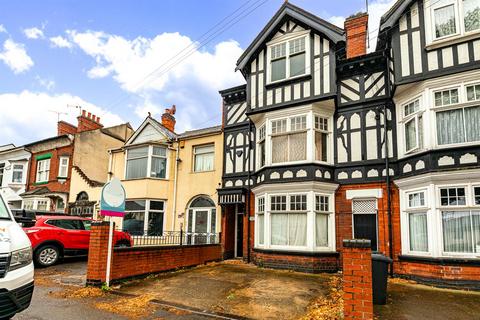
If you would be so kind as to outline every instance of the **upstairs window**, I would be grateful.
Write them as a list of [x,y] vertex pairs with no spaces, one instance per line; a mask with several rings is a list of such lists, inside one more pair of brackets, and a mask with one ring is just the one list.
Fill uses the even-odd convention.
[[37,161],[37,165],[36,180],[37,183],[47,182],[49,181],[50,163],[50,159],[43,159],[45,160],[41,160]]
[[59,166],[58,177],[61,178],[66,178],[68,175],[69,157],[60,157],[59,160]]
[[260,168],[264,166],[265,165],[266,155],[266,132],[265,125],[262,125],[258,131],[258,146],[259,162],[259,166]]
[[444,145],[461,143],[476,142],[480,141],[480,106],[473,106],[475,107],[461,108],[439,112],[436,113],[437,129],[437,139],[439,145]]
[[474,204],[476,205],[480,205],[480,187],[474,187]]
[[403,106],[404,118],[405,147],[405,152],[407,153],[419,149],[423,149],[423,115],[420,104],[420,99],[417,99]]
[[126,179],[134,179],[150,177],[155,178],[166,178],[166,170],[167,160],[165,147],[149,146],[133,148],[127,150]]
[[306,116],[299,116],[288,119],[290,126],[290,130],[288,130],[287,119],[278,120],[272,121],[272,163],[281,163],[306,160],[307,148]]
[[270,46],[269,48],[270,52],[270,67],[271,73],[270,78],[270,82],[274,82],[306,74],[307,64],[307,43],[306,36],[302,36],[294,39]]
[[214,144],[199,146],[194,147],[194,172],[199,172],[212,171],[214,167]]
[[328,119],[317,115],[315,115],[314,118],[315,142],[315,160],[327,162],[328,156],[328,137],[329,133],[328,129]]
[[[22,183],[23,179],[24,166],[21,164],[14,164],[13,167],[12,179],[12,183]],[[0,184],[1,186],[1,182],[0,180]]]
[[434,29],[434,39],[440,39],[455,35],[461,35],[480,30],[480,1],[476,0],[430,0],[432,9],[432,18]]

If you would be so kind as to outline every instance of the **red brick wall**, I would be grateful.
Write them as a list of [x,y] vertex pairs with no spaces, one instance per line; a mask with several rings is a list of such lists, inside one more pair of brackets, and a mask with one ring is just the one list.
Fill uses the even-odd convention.
[[[220,245],[197,245],[193,246],[181,246],[147,247],[121,248],[114,249],[112,256],[111,281],[119,280],[127,278],[176,269],[184,267],[189,267],[203,264],[207,262],[221,260],[222,256],[222,250]],[[87,278],[87,284],[99,284],[106,281],[106,271],[108,240],[108,223],[105,222],[92,224],[92,233],[90,239],[90,246],[88,259]]]
[[373,319],[373,301],[372,278],[371,253],[369,240],[365,243],[369,247],[362,247],[361,240],[345,240],[343,251],[343,280],[344,320],[361,319]]
[[362,13],[346,19],[344,26],[346,33],[347,42],[346,46],[347,50],[347,59],[352,58],[366,54],[366,44],[368,28],[368,14]]
[[77,127],[71,124],[64,121],[59,121],[57,124],[57,134],[58,136],[68,134],[75,135],[77,132]]
[[437,285],[449,287],[471,287],[480,290],[480,265],[472,266],[458,264],[454,265],[438,264],[424,262],[398,261],[394,265],[395,274],[414,279],[420,282],[425,282]]
[[[55,192],[68,193],[70,189],[70,183],[72,164],[73,160],[72,160],[74,146],[73,144],[63,147],[44,151],[37,153],[33,153],[31,159],[31,163],[29,167],[28,179],[28,183],[27,190],[31,190],[42,187],[48,187],[49,191]],[[44,184],[36,184],[37,163],[36,156],[40,156],[51,152],[52,156],[50,159],[50,170],[49,179],[48,183]],[[68,173],[67,179],[63,182],[58,181],[59,167],[59,156],[70,156],[69,164]]]
[[323,256],[320,254],[312,256],[307,255],[292,254],[277,252],[267,252],[260,250],[254,250],[252,253],[252,262],[258,266],[279,269],[287,269],[302,272],[312,273],[327,272],[335,272],[339,270],[338,261],[338,255],[327,255]]
[[[336,221],[336,242],[337,250],[342,251],[343,246],[342,243],[343,239],[349,239],[353,237],[352,222],[352,200],[348,200],[346,197],[347,190],[372,189],[382,189],[382,198],[377,199],[378,211],[377,215],[378,231],[378,246],[380,252],[388,256],[389,254],[389,242],[388,213],[387,190],[385,183],[372,183],[366,184],[343,185],[338,188],[336,192],[335,199],[336,211],[335,215]],[[401,239],[399,201],[399,195],[398,188],[392,183],[390,188],[391,192],[391,207],[392,215],[393,243],[394,257],[397,257],[401,252]]]

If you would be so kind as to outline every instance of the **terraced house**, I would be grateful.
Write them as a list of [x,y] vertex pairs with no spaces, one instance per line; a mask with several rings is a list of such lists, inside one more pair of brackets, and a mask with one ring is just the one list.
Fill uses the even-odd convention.
[[247,84],[221,91],[224,103],[224,161],[222,186],[219,190],[219,200],[222,207],[224,257],[241,256],[260,265],[314,272],[339,270],[343,238],[370,238],[372,249],[394,258],[392,273],[445,285],[480,287],[480,164],[480,0],[399,1],[382,17],[376,49],[367,55],[368,15],[360,13],[346,19],[343,30],[287,2],[282,6],[238,60],[237,68],[245,77]]
[[189,131],[182,133],[175,133],[175,106],[165,111],[160,122],[149,115],[123,146],[111,150],[109,176],[119,178],[126,190],[126,214],[123,220],[117,220],[119,227],[135,236],[146,237],[163,236],[170,244],[181,239],[178,233],[181,229],[186,236],[182,239],[196,243],[217,243],[220,230],[220,208],[216,202],[216,190],[221,182],[222,154],[222,127],[218,126]]

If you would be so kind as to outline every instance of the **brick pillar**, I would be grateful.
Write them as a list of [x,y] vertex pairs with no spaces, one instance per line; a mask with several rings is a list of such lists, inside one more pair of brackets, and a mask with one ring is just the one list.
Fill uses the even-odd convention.
[[91,230],[89,247],[87,269],[87,285],[99,286],[106,281],[106,274],[107,260],[108,248],[109,226],[109,222],[105,221],[94,221],[91,226]]
[[343,276],[344,320],[361,320],[373,319],[372,274],[370,240],[343,240]]

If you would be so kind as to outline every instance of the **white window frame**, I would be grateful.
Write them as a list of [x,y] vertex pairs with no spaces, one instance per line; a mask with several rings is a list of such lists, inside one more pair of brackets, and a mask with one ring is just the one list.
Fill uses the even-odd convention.
[[[273,40],[267,43],[267,72],[268,70],[267,79],[267,85],[282,82],[287,80],[294,79],[307,75],[311,73],[310,68],[310,30],[304,31],[291,33]],[[293,56],[299,53],[290,54],[290,42],[299,39],[303,37],[305,38],[305,72],[302,74],[294,76],[290,76],[290,56]],[[271,80],[272,70],[271,64],[272,60],[271,53],[271,48],[282,43],[286,43],[286,53],[285,57],[286,69],[286,74],[285,78],[273,81]]]
[[[480,86],[480,82],[469,82],[471,83],[466,83],[464,84],[465,90],[465,94],[464,92],[465,97],[465,101],[468,103],[480,103],[480,94],[477,98],[475,88],[476,86]],[[468,100],[468,91],[467,91],[469,87],[474,87],[474,95],[475,99],[473,100]]]
[[[331,123],[330,118],[323,115],[317,113],[313,113],[313,126],[312,124],[313,130],[313,157],[315,162],[322,163],[324,164],[329,163],[329,160],[333,151],[331,140],[332,133],[331,128],[332,127]],[[325,133],[327,136],[327,146],[326,150],[327,152],[326,161],[316,159],[316,152],[315,154],[316,146],[316,141],[315,136],[316,132]],[[317,125],[317,118],[319,119],[326,120],[326,124],[327,128],[317,128],[316,123]]]
[[[14,184],[23,184],[25,180],[25,165],[21,163],[13,163],[11,164],[12,168],[12,172],[11,183]],[[14,181],[15,172],[19,172],[21,173],[21,177],[20,182],[16,181]],[[21,169],[15,169],[15,166],[21,166]],[[1,183],[0,185],[1,187]]]
[[[143,238],[144,237],[149,237],[148,234],[148,224],[149,216],[150,212],[157,213],[163,213],[163,219],[162,234],[165,234],[166,230],[167,206],[167,201],[162,199],[126,199],[126,201],[145,201],[144,218]],[[150,209],[150,205],[151,201],[159,202],[163,202],[163,212],[162,210]],[[126,209],[125,213],[134,212],[140,212],[140,210],[135,210],[131,211]],[[159,236],[154,236],[157,237]]]
[[[163,145],[140,145],[136,146],[133,146],[126,149],[125,153],[124,166],[124,180],[133,180],[148,179],[165,180],[169,180],[169,153],[170,151],[168,147]],[[127,176],[127,172],[128,160],[134,160],[132,159],[128,159],[128,154],[129,150],[143,147],[148,147],[147,171],[145,177],[132,178],[128,179]],[[151,177],[152,157],[162,158],[166,158],[166,163],[165,178]],[[165,157],[156,155],[153,155],[153,147],[164,148],[165,150]]]
[[[59,162],[58,177],[56,178],[67,178],[68,176],[69,161],[69,157],[67,156],[60,156],[59,158]],[[65,171],[65,175],[62,175],[62,169],[66,170]],[[66,164],[62,164],[63,159],[64,160],[66,160]]]
[[[411,211],[412,210],[424,210],[428,209],[428,205],[427,190],[423,189],[419,189],[421,190],[415,190],[404,193],[406,194],[406,208]],[[423,194],[424,203],[423,205],[415,206],[410,206],[410,201],[409,196],[415,194]]]
[[[259,244],[258,237],[259,228],[256,228],[255,235],[255,247],[280,251],[319,252],[335,252],[335,217],[334,213],[335,209],[335,196],[334,191],[329,192],[309,191],[281,192],[276,191],[261,193],[256,195],[255,217],[258,219],[258,198],[265,198],[264,225],[264,244]],[[276,196],[286,196],[286,210],[282,211],[273,211],[278,213],[285,212],[295,214],[306,214],[307,223],[306,238],[306,246],[271,245],[272,233],[271,216],[272,216],[271,203],[271,197]],[[320,212],[328,215],[328,247],[316,247],[316,223],[315,196],[317,195],[328,197],[329,212]],[[295,195],[305,195],[307,210],[302,210],[298,211],[290,210],[290,196]]]
[[[256,197],[255,224],[255,242],[257,245],[257,247],[265,247],[266,241],[266,234],[265,230],[266,220],[266,204],[267,206],[266,196],[258,196],[260,197]],[[263,216],[263,240],[261,244],[259,240],[260,229],[257,227],[259,222],[258,223],[260,214],[261,215]],[[261,204],[260,206],[261,199],[263,202],[263,211],[261,208]]]
[[[419,151],[423,149],[425,144],[424,124],[423,122],[421,127],[422,131],[420,133],[420,121],[424,122],[424,116],[425,110],[424,110],[421,96],[418,96],[410,100],[405,103],[401,104],[401,113],[403,116],[402,122],[403,136],[405,154],[410,154]],[[416,135],[416,142],[415,147],[407,150],[407,141],[406,136],[407,132],[406,128],[407,124],[412,121],[415,121]],[[407,115],[405,111],[406,106],[416,102],[417,100],[419,104],[419,109]],[[423,141],[420,140],[423,139]]]
[[[332,200],[332,195],[324,193],[315,192],[313,198],[313,214],[314,212],[313,241],[314,247],[318,250],[322,251],[327,250],[331,247],[330,241],[330,233],[332,232],[330,227],[332,218],[334,214],[333,209],[332,203],[333,199]],[[321,246],[317,246],[317,229],[316,227],[317,221],[316,221],[318,213],[327,216],[327,247]],[[317,210],[316,206],[317,204],[317,196],[322,197],[326,197],[327,199],[328,210],[324,211],[325,210]]]
[[[471,203],[471,201],[469,193],[469,186],[464,184],[451,184],[447,185],[441,185],[437,186],[436,192],[437,196],[437,207],[441,209],[442,210],[451,210],[455,211],[455,209],[459,209],[469,207]],[[441,190],[444,189],[461,189],[459,188],[463,188],[465,193],[465,204],[463,205],[442,205],[441,200]]]
[[[463,5],[463,0],[452,0],[447,4],[442,4],[437,0],[426,0],[424,5],[425,19],[425,26],[427,42],[427,46],[441,45],[448,45],[462,41],[466,39],[473,39],[480,33],[480,29],[469,31],[465,31],[465,19]],[[454,5],[454,9],[456,33],[441,37],[436,38],[435,17],[434,10],[445,7],[452,4]]]
[[[257,153],[258,157],[257,162],[257,169],[260,169],[267,165],[267,145],[266,147],[267,139],[267,132],[266,123],[263,123],[263,125],[262,123],[257,131],[257,138],[258,136],[257,143]],[[263,162],[264,160],[263,166],[261,162],[262,161],[261,156],[261,151],[260,144],[263,143],[264,145],[264,157]]]
[[478,188],[479,190],[479,197],[480,195],[480,184],[474,184],[471,186],[472,192],[471,190],[472,194],[472,206],[475,207],[480,206],[480,203],[478,204],[475,203],[475,188]]
[[[51,158],[46,158],[48,159],[37,160],[36,163],[36,183],[44,183],[49,182],[50,176]],[[41,176],[46,174],[46,177]],[[41,168],[41,163],[43,164]]]
[[[206,143],[208,144],[197,145],[193,146],[193,172],[198,173],[215,171],[215,144],[213,143]],[[212,165],[210,170],[198,170],[196,167],[196,159],[197,155],[204,155],[206,154],[211,154],[212,156]],[[204,152],[200,152],[196,149],[206,148],[204,147],[211,147],[213,151]],[[159,156],[154,156],[157,157]]]
[[[270,163],[273,165],[281,165],[295,163],[300,163],[308,161],[309,146],[309,142],[308,133],[311,132],[311,125],[308,120],[308,113],[303,113],[298,115],[269,120],[271,129],[268,135],[271,147],[269,157]],[[306,148],[305,160],[299,160],[279,162],[273,162],[273,143],[272,141],[275,136],[298,134],[299,133],[305,133],[306,141],[305,140]],[[305,117],[305,128],[292,130],[293,125],[292,120],[301,117]],[[285,131],[273,133],[273,123],[282,121],[286,121]],[[290,153],[288,149],[287,154],[290,158]],[[289,147],[289,142],[287,142],[287,147]]]

